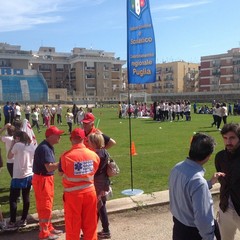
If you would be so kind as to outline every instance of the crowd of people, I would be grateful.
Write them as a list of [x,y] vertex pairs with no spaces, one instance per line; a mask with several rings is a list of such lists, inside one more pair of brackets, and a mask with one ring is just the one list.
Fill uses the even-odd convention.
[[[27,220],[30,204],[29,194],[32,187],[34,191],[36,208],[38,214],[39,224],[39,239],[57,239],[63,232],[55,228],[51,222],[54,197],[54,174],[57,170],[62,177],[63,193],[63,203],[65,219],[66,240],[77,240],[82,239],[86,240],[109,239],[111,237],[106,206],[106,201],[112,190],[110,186],[110,180],[107,174],[107,165],[110,157],[107,150],[116,144],[115,140],[104,134],[94,125],[95,117],[90,109],[86,112],[79,108],[75,115],[68,109],[66,114],[66,118],[69,128],[68,128],[72,148],[62,153],[58,162],[55,158],[54,146],[60,142],[60,136],[65,132],[54,125],[55,121],[54,114],[57,114],[57,122],[60,126],[62,122],[62,109],[59,111],[60,104],[57,108],[46,106],[39,111],[37,106],[27,112],[24,118],[15,111],[16,103],[14,107],[8,102],[4,107],[4,109],[8,108],[5,120],[6,124],[0,131],[2,141],[5,145],[7,156],[7,168],[11,178],[9,202],[10,218],[7,223],[1,221],[0,225],[4,230],[9,231],[24,227],[28,224]],[[37,112],[40,114],[45,111],[43,122],[45,129],[45,139],[38,145],[32,128],[29,122],[34,112],[35,117]],[[20,220],[17,220],[17,207],[19,198],[22,198],[23,208]],[[38,121],[34,116],[32,127],[36,126],[39,133]],[[99,219],[103,227],[101,231],[97,231]],[[77,128],[72,129],[72,124],[75,118],[75,124],[78,124]]]
[[[39,220],[39,239],[56,239],[63,233],[52,225],[52,214],[54,198],[54,174],[56,170],[62,178],[63,192],[63,203],[65,222],[66,240],[86,240],[109,239],[111,236],[106,205],[108,196],[111,192],[110,180],[107,174],[107,167],[109,156],[108,149],[116,144],[115,140],[101,132],[94,124],[95,118],[90,108],[85,113],[81,107],[73,106],[72,110],[68,109],[65,116],[69,127],[68,131],[71,148],[61,154],[60,160],[56,161],[54,150],[54,145],[58,144],[64,131],[55,126],[54,111],[57,117],[57,122],[61,127],[62,121],[62,106],[42,107],[47,113],[43,115],[43,124],[45,128],[45,139],[38,144],[32,128],[36,125],[38,132],[36,113],[44,113],[36,106],[32,109],[26,105],[24,110],[25,114],[24,119],[18,111],[10,108],[11,104],[7,103],[8,113],[5,117],[5,125],[0,131],[1,139],[6,149],[7,169],[11,178],[9,199],[10,219],[6,225],[0,223],[5,229],[16,229],[26,226],[30,203],[29,193],[32,187],[34,191],[36,208]],[[236,229],[240,230],[240,160],[240,125],[227,122],[223,109],[227,110],[226,104],[216,103],[212,108],[221,109],[221,119],[224,123],[223,129],[219,129],[219,119],[216,120],[216,124],[222,136],[225,148],[215,155],[215,165],[216,171],[210,181],[205,180],[204,175],[205,171],[203,166],[208,162],[214,150],[215,142],[211,136],[201,133],[195,134],[191,141],[188,157],[173,168],[170,174],[169,181],[170,209],[173,216],[173,240],[221,240],[234,240]],[[191,106],[189,101],[172,103],[162,102],[152,104],[150,111],[143,103],[141,112],[150,112],[156,121],[173,121],[173,112],[169,109],[176,109],[175,120],[180,120],[183,114],[187,121],[191,120],[190,110]],[[217,219],[214,218],[213,209],[213,201],[209,190],[218,180],[221,185],[220,192],[220,204]],[[17,220],[17,207],[20,194],[22,199],[23,207],[19,222]],[[98,220],[101,220],[102,230],[98,231]],[[34,112],[32,126],[29,122]],[[78,124],[77,128],[72,129],[73,123]],[[4,219],[0,213],[0,221]],[[17,110],[21,104],[16,104]]]
[[[51,125],[57,124],[62,125],[64,116],[65,117],[71,131],[71,123],[73,123],[82,126],[82,121],[84,117],[85,113],[83,107],[77,107],[76,104],[73,104],[72,108],[68,108],[67,114],[63,115],[63,108],[61,104],[43,105],[41,107],[37,105],[31,106],[27,103],[22,107],[18,102],[13,102],[7,101],[3,108],[4,122],[13,124],[14,121],[22,119],[26,119],[32,123],[32,128],[36,126],[38,132],[40,132],[40,124],[48,128]],[[87,111],[92,112],[91,108],[87,108]],[[2,116],[1,109],[0,110],[0,117]],[[1,117],[0,120],[1,122]]]
[[163,101],[155,102],[149,106],[148,107],[146,103],[139,103],[136,101],[132,104],[128,104],[124,102],[119,102],[118,105],[118,114],[119,118],[134,117],[134,118],[143,117],[149,117],[153,118],[153,120],[161,122],[166,121],[171,121],[169,122],[183,120],[190,121],[191,119],[191,105],[190,101],[187,100],[183,101],[175,101],[177,102],[169,101],[165,101],[161,100]]

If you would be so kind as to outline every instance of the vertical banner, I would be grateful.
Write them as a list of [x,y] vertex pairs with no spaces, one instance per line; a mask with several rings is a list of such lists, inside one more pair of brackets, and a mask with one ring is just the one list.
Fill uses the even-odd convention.
[[139,84],[152,83],[156,81],[156,53],[154,32],[152,22],[150,10],[149,0],[127,0],[127,53],[128,83],[131,84]]

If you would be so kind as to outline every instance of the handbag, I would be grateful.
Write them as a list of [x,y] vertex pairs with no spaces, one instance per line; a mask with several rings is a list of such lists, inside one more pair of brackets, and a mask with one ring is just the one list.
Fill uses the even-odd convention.
[[113,159],[109,157],[107,167],[107,174],[110,178],[111,177],[118,175],[120,172],[120,170],[117,164]]

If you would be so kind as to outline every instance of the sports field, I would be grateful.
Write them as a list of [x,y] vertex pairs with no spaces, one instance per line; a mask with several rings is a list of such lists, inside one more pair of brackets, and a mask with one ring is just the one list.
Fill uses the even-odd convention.
[[[220,133],[215,127],[211,127],[212,119],[212,115],[206,114],[192,114],[192,121],[187,121],[183,120],[172,122],[158,122],[145,118],[131,119],[131,124],[132,140],[135,145],[137,155],[132,157],[133,181],[133,186],[131,181],[130,160],[129,119],[119,119],[117,113],[117,108],[98,108],[93,110],[95,117],[100,120],[99,127],[105,134],[113,138],[118,144],[109,150],[113,159],[115,159],[119,166],[121,171],[119,176],[112,178],[113,198],[117,198],[124,197],[121,192],[132,187],[135,189],[140,189],[147,193],[164,190],[168,188],[168,178],[170,170],[176,163],[185,159],[188,155],[188,149],[192,135],[196,132],[204,132],[214,137],[217,143],[215,151],[210,160],[205,166],[206,170],[206,178],[210,178],[215,171],[214,162],[214,156],[216,152],[223,148],[223,145]],[[8,201],[10,178],[6,168],[5,147],[1,142],[2,155],[4,158],[4,167],[1,171],[0,176],[0,202],[5,218],[9,213],[9,206]],[[68,127],[63,116],[63,125],[58,126],[67,132],[61,138],[61,142],[55,146],[56,159],[58,160],[61,153],[70,148],[69,134],[67,134]],[[61,180],[56,171],[55,178],[55,200],[54,209],[62,209],[62,189]],[[41,126],[42,133],[37,133],[36,129],[34,129],[39,144],[44,138],[45,127]],[[31,195],[31,200],[30,213],[36,212],[35,207],[34,194],[32,190]],[[239,122],[239,116],[228,116],[228,122]],[[18,204],[18,208],[21,209],[21,204]],[[1,125],[3,124],[3,119]]]

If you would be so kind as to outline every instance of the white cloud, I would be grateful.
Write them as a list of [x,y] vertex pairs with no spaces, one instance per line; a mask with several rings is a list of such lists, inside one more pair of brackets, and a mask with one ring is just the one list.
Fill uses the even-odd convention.
[[19,30],[28,29],[35,25],[41,24],[52,23],[60,22],[63,18],[60,14],[63,10],[67,12],[68,8],[67,3],[71,3],[71,0],[36,0],[32,1],[18,0],[7,1],[1,2],[1,9],[2,9],[0,17],[0,32],[14,31]]
[[182,3],[168,4],[163,5],[158,7],[154,7],[152,10],[152,12],[157,12],[163,10],[175,10],[188,8],[195,7],[201,5],[209,4],[212,1],[205,0],[207,1],[198,1],[186,3]]
[[1,8],[2,10],[0,16],[0,32],[7,32],[21,30],[29,29],[35,26],[35,25],[53,23],[57,23],[63,21],[65,13],[80,7],[97,6],[103,4],[106,0],[48,0],[8,0],[1,2]]

